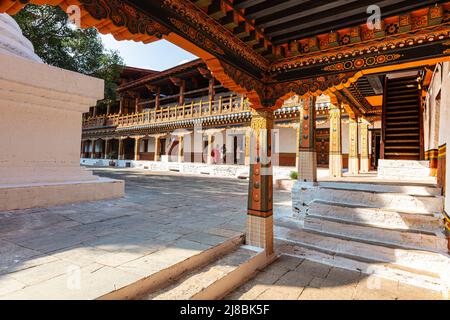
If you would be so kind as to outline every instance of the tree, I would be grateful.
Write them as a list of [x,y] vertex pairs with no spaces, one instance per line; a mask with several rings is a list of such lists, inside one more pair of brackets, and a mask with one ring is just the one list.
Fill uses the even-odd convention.
[[21,28],[24,36],[30,40],[34,46],[35,52],[46,63],[50,65],[73,71],[105,80],[105,101],[116,101],[116,89],[120,74],[123,67],[123,61],[118,52],[110,50],[106,50],[103,45],[98,31],[94,28],[84,29],[80,29],[71,24],[67,23],[68,16],[60,7],[30,5],[28,5],[18,13],[14,17]]

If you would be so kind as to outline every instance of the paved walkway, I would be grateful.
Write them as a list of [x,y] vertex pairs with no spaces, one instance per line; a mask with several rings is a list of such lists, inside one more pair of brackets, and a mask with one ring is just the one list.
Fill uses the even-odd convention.
[[179,175],[175,173],[161,173],[155,174],[126,170],[114,170],[106,169],[95,172],[102,175],[126,180],[126,196],[122,199],[27,210],[0,212],[0,299],[11,298],[72,298],[93,299],[191,256],[244,232],[246,217],[245,212],[247,191],[247,181],[243,180]]
[[[96,174],[126,180],[126,196],[122,199],[53,207],[6,212],[0,212],[0,299],[93,299],[136,281],[223,242],[244,232],[246,221],[247,180],[185,175],[177,173],[153,173],[123,169],[98,169]],[[437,293],[372,278],[356,273],[321,265],[300,259],[283,256],[253,279],[232,293],[228,298],[245,299],[349,299],[372,298],[390,299],[403,298],[440,298]],[[274,196],[275,218],[291,214],[290,192],[276,191]],[[367,287],[381,283],[382,287],[374,290]]]
[[429,300],[444,299],[441,293],[428,290],[377,277],[373,275],[369,276],[361,273],[333,267],[286,255],[282,255],[278,260],[273,263],[251,280],[236,290],[225,298],[229,300],[344,300],[399,300]]

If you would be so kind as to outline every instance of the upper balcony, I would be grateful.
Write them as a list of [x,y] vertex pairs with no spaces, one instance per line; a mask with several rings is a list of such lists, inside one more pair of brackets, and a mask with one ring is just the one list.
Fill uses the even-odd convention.
[[83,129],[87,129],[103,127],[110,127],[123,128],[173,122],[206,118],[223,119],[239,116],[250,112],[250,108],[247,99],[243,96],[233,94],[225,96],[221,96],[214,100],[208,101],[202,100],[189,102],[182,105],[161,106],[160,108],[146,109],[142,112],[129,114],[120,114],[100,115],[83,119]]

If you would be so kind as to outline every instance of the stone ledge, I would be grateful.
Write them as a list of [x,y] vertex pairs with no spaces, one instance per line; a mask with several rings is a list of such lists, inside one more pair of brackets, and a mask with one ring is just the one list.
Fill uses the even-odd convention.
[[5,185],[0,185],[0,211],[6,211],[20,209],[24,209],[36,207],[43,207],[88,201],[93,201],[124,197],[124,181],[105,178],[100,178],[95,181],[70,181],[54,183],[45,183]]

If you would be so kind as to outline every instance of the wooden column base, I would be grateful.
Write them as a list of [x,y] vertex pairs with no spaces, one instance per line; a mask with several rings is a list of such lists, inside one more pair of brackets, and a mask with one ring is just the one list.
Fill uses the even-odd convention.
[[343,161],[342,154],[330,154],[329,159],[329,173],[330,177],[342,177]]

